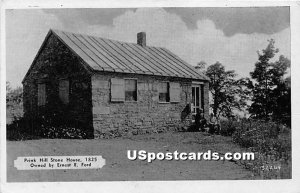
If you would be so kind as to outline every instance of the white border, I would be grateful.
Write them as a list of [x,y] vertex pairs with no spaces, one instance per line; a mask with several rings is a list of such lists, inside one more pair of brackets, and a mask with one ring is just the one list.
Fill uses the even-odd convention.
[[[300,2],[288,2],[278,1],[274,2],[266,1],[256,1],[230,2],[226,1],[212,2],[199,2],[195,0],[185,1],[173,0],[166,0],[154,1],[146,0],[142,1],[138,0],[127,0],[126,2],[121,0],[93,1],[51,0],[53,1],[23,0],[11,0],[2,2],[1,11],[1,63],[0,70],[1,88],[0,92],[1,100],[1,110],[0,114],[1,118],[1,187],[0,192],[6,193],[25,192],[107,192],[117,191],[128,192],[208,192],[265,192],[279,193],[300,192],[300,172],[299,168],[300,154],[299,129],[300,107],[300,83],[299,79],[300,65],[298,64],[300,60],[300,51],[299,47],[300,43],[300,21]],[[290,6],[291,16],[291,39],[292,87],[292,165],[293,180],[270,180],[246,181],[240,180],[208,181],[139,181],[117,182],[46,182],[24,183],[6,183],[6,154],[5,123],[6,119],[5,86],[6,75],[5,58],[5,9],[11,9],[60,8],[81,8],[94,7],[92,8],[122,7],[126,8],[133,7],[246,7],[249,6]]]

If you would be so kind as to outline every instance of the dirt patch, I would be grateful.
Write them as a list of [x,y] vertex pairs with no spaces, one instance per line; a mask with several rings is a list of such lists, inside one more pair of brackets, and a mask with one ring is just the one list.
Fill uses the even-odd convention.
[[[144,150],[154,152],[165,152],[169,151],[190,152],[204,152],[208,150],[214,151],[222,153],[229,152],[242,152],[242,149],[231,141],[229,137],[206,135],[202,133],[166,133],[146,135],[140,135],[123,138],[94,140],[49,139],[20,141],[7,141],[7,178],[9,182],[40,181],[99,181],[150,180],[223,180],[246,179],[255,179],[250,171],[232,162],[226,161],[158,161],[156,160],[151,163],[139,160],[131,161],[127,158],[127,150]],[[100,155],[106,160],[106,164],[103,168],[99,169],[63,170],[36,170],[25,171],[17,170],[13,165],[13,161],[20,156],[59,156],[61,155]]]

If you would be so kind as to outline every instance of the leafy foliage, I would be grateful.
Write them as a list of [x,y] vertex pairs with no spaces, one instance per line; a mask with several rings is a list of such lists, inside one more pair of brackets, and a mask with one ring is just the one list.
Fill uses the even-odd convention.
[[[289,128],[281,124],[278,124],[274,122],[269,122],[247,119],[249,120],[243,120],[237,125],[236,130],[233,135],[233,141],[246,148],[250,151],[255,153],[255,159],[251,161],[242,161],[242,164],[249,169],[251,169],[255,174],[260,176],[265,179],[272,179],[277,178],[286,179],[291,178],[291,133]],[[268,170],[262,170],[268,166],[278,166],[282,169]]]
[[41,137],[46,138],[59,138],[78,139],[83,139],[87,137],[85,132],[78,128],[65,126],[65,125],[53,127],[54,126],[46,126],[42,125],[40,133],[41,133]]
[[262,53],[258,52],[258,61],[255,65],[254,71],[250,73],[251,77],[254,81],[248,84],[248,88],[252,90],[253,96],[252,100],[253,102],[249,109],[249,111],[254,118],[260,119],[271,120],[269,119],[280,121],[290,125],[291,109],[291,97],[290,78],[285,78],[286,73],[290,66],[290,61],[285,57],[281,55],[278,61],[272,63],[271,60],[276,54],[279,50],[274,47],[275,41],[271,39],[266,49],[262,50]]
[[220,123],[221,127],[220,134],[224,136],[232,136],[232,135],[236,130],[238,126],[239,123],[236,120],[232,119],[227,119],[225,120],[221,120]]
[[14,89],[12,89],[9,82],[6,82],[6,100],[7,118],[7,122],[10,123],[14,120],[16,120],[20,119],[23,115],[23,91],[22,87],[18,87]]
[[36,126],[34,126],[38,128],[37,134],[38,132],[38,135],[44,138],[73,138],[80,139],[92,137],[90,135],[91,130],[89,125],[79,120],[71,118],[66,113],[58,111],[58,110],[49,109],[49,111],[47,110],[41,118],[37,119],[35,119]]
[[217,62],[215,64],[211,65],[207,68],[206,74],[210,79],[210,90],[213,98],[213,102],[211,106],[216,117],[218,117],[221,115],[225,117],[233,117],[233,110],[244,110],[247,106],[247,102],[250,93],[246,86],[247,82],[247,79],[236,79],[237,75],[234,70],[226,71],[224,66],[221,63]]
[[205,68],[207,64],[205,61],[201,61],[198,63],[197,64],[195,67],[196,70],[203,71]]
[[16,119],[14,119],[11,123],[6,125],[6,136],[7,140],[14,141],[20,141],[27,140],[37,139],[41,138],[38,136],[33,132],[29,132],[30,126],[28,125],[30,125],[29,121],[21,117],[22,118]]
[[10,83],[8,82],[6,82],[6,103],[7,101],[6,106],[9,107],[10,107],[14,105],[18,105],[22,103],[23,101],[23,91],[22,87],[18,87],[14,89],[13,90],[10,86]]
[[62,116],[44,116],[41,118],[32,120],[24,118],[23,117],[17,120],[15,120],[10,124],[7,125],[7,140],[26,140],[44,138],[59,138],[78,139],[82,139],[89,138],[88,134],[88,130],[87,126],[75,120],[71,120],[66,117]]

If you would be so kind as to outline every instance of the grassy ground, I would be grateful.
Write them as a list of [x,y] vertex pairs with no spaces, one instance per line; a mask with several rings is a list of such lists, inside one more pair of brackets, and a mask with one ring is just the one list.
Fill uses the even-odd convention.
[[[255,179],[250,171],[245,169],[233,162],[225,161],[155,161],[151,163],[139,160],[131,161],[127,159],[127,150],[144,150],[154,152],[164,152],[168,151],[172,152],[176,150],[180,152],[204,152],[208,150],[214,151],[222,153],[229,152],[242,152],[243,150],[237,145],[231,142],[231,137],[207,135],[203,133],[178,132],[176,133],[168,133],[141,135],[123,138],[94,140],[47,139],[20,141],[7,141],[7,179],[9,182],[38,181],[100,181],[147,180],[224,180],[247,179]],[[47,156],[72,155],[101,155],[106,161],[106,165],[101,169],[71,170],[36,170],[27,171],[17,170],[13,165],[13,161],[20,156]]]

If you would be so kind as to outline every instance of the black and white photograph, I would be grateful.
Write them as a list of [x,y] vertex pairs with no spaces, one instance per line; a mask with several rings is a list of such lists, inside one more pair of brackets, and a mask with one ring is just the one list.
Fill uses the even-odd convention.
[[138,7],[123,7],[27,8],[6,8],[1,10],[4,22],[4,44],[5,70],[6,96],[6,113],[3,109],[1,130],[5,130],[5,174],[7,183],[68,182],[179,182],[190,181],[195,182],[208,181],[213,183],[227,181],[263,182],[268,181],[289,181],[293,179],[292,146],[292,130],[297,128],[292,127],[292,69],[295,64],[291,52],[291,5],[273,6],[214,6],[172,7],[168,6]]

